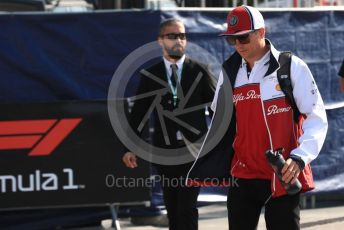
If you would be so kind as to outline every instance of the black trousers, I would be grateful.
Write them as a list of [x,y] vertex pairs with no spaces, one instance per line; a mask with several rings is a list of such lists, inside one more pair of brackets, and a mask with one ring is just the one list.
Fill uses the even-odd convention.
[[191,166],[191,164],[181,164],[183,165],[167,166],[158,166],[157,169],[158,173],[162,178],[161,182],[162,186],[164,201],[166,208],[169,221],[169,230],[198,230],[198,220],[197,199],[200,189],[199,187],[185,187],[185,178],[187,173]]
[[275,198],[271,198],[271,187],[270,180],[252,179],[237,179],[237,186],[234,186],[229,189],[227,203],[229,227],[230,230],[252,230],[257,229],[258,222],[262,207],[265,207],[265,214],[264,214],[267,230],[300,230],[300,194],[292,195],[287,195]]

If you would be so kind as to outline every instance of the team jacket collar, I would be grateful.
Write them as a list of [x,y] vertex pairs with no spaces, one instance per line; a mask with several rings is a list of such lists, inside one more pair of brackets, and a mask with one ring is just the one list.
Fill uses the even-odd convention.
[[280,52],[276,50],[270,41],[271,40],[266,39],[265,38],[266,44],[270,46],[270,60],[269,67],[265,75],[266,76],[270,75],[271,74],[277,70],[280,66],[278,62],[279,52],[280,54]]

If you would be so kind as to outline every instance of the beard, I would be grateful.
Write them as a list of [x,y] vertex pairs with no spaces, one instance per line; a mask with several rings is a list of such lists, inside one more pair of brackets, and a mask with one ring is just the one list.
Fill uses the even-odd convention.
[[174,45],[173,47],[169,48],[165,47],[167,53],[170,58],[175,59],[180,59],[185,53],[185,47],[184,47],[180,45]]

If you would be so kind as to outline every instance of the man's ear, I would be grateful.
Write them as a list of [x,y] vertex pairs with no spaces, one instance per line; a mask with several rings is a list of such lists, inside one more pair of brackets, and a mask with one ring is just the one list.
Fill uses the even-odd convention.
[[260,36],[263,38],[265,38],[266,30],[265,28],[260,28],[259,31]]
[[158,40],[158,42],[161,47],[163,47],[163,43],[161,42],[163,42],[161,37],[159,35]]

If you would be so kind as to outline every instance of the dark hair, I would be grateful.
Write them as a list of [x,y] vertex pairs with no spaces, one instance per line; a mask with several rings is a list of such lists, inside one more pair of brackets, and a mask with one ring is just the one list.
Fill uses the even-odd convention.
[[159,30],[159,36],[161,36],[165,27],[173,25],[180,23],[184,25],[184,24],[181,20],[172,18],[164,20],[160,23]]

